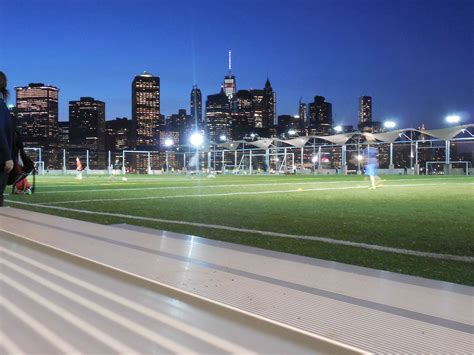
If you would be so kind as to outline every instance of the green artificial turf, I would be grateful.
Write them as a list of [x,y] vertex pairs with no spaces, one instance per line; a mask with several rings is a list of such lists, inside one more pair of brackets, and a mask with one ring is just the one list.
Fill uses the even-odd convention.
[[265,236],[250,232],[230,231],[162,222],[133,220],[128,218],[87,214],[52,209],[34,204],[41,203],[67,208],[123,214],[168,220],[185,221],[299,235],[324,237],[412,250],[474,257],[474,179],[469,177],[428,177],[394,176],[384,177],[383,187],[373,191],[367,189],[369,183],[361,176],[219,176],[215,178],[165,175],[157,177],[143,176],[127,176],[127,181],[122,181],[122,177],[87,177],[79,181],[72,177],[39,177],[36,194],[32,196],[7,196],[8,200],[30,202],[28,206],[8,203],[12,206],[101,223],[128,223],[275,250],[470,285],[474,285],[474,268],[472,263],[440,260],[331,244],[322,242]]

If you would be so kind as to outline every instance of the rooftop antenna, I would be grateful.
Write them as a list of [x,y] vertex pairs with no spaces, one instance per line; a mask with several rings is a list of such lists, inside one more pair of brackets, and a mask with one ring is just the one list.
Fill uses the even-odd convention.
[[228,63],[229,75],[231,75],[232,63],[232,61],[231,54],[232,56],[231,51],[230,49],[228,52]]

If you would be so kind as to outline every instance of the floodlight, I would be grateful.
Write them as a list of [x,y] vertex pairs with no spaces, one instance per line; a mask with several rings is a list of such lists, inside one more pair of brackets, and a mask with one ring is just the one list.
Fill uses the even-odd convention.
[[164,143],[166,147],[171,147],[174,143],[172,139],[171,138],[167,138]]
[[296,131],[292,129],[288,131],[288,135],[295,135],[296,133]]
[[311,160],[314,164],[315,163],[318,161],[318,156],[316,155],[314,155]]
[[396,123],[394,121],[388,120],[390,121],[385,121],[384,123],[384,127],[390,129],[394,128],[396,127]]
[[256,134],[255,136],[255,133],[252,133],[250,134],[251,138],[255,138]]
[[357,155],[356,158],[359,162],[360,161],[363,159],[363,156],[361,155]]
[[334,129],[336,132],[342,132],[343,130],[342,126],[338,125],[339,126],[335,126]]
[[197,133],[193,133],[190,138],[190,142],[193,146],[198,147],[203,144],[203,136],[200,134],[196,132]]
[[225,135],[221,135],[220,138],[221,141],[226,141],[226,136]]
[[450,115],[446,117],[446,121],[449,123],[459,123],[460,121],[460,116],[458,115]]

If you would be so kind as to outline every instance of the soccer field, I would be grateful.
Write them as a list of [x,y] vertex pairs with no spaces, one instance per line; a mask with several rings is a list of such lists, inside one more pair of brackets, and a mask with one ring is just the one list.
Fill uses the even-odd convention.
[[79,181],[72,176],[39,176],[36,193],[30,196],[6,195],[6,204],[15,207],[106,224],[126,223],[237,243],[324,259],[470,285],[474,285],[474,178],[447,176],[389,176],[377,190],[368,190],[369,182],[362,176],[218,176],[212,179],[205,176],[128,176],[125,182],[121,176],[86,177]]

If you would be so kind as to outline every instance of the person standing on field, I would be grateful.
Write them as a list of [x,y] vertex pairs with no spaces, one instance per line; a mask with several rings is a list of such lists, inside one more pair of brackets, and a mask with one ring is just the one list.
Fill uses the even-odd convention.
[[376,180],[380,180],[379,179],[377,175],[377,170],[379,165],[377,156],[378,152],[377,148],[373,147],[367,147],[365,151],[366,158],[365,173],[370,179],[371,187],[370,185],[369,189],[376,189]]
[[4,199],[3,195],[6,185],[9,173],[13,168],[13,131],[14,133],[13,121],[11,118],[10,113],[7,107],[6,102],[9,94],[7,88],[7,78],[5,74],[0,71],[0,207],[3,207]]

